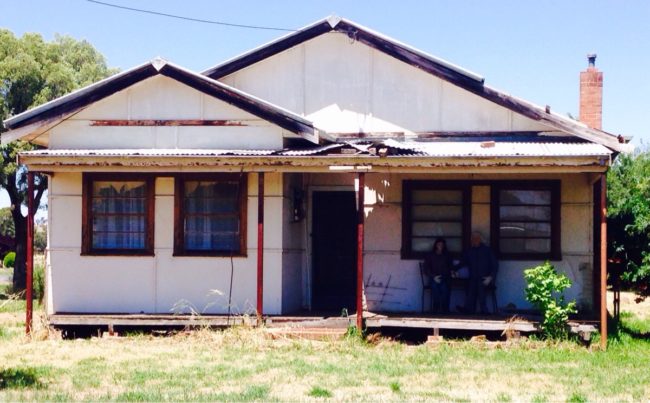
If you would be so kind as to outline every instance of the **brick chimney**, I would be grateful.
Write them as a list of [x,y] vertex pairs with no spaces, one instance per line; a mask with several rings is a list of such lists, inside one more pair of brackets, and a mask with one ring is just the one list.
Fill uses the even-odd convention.
[[596,54],[588,54],[588,66],[586,70],[580,73],[580,95],[579,120],[592,128],[598,129],[602,129],[602,97],[603,73],[596,69],[595,64]]

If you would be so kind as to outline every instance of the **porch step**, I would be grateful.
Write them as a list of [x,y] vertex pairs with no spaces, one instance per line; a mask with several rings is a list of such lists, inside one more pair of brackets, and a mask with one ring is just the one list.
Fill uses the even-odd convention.
[[503,331],[508,330],[524,332],[535,332],[539,330],[537,323],[520,320],[512,321],[500,320],[478,319],[427,318],[382,317],[366,318],[366,326],[370,328],[375,327],[393,327],[416,328],[443,329],[462,330],[485,331]]
[[354,318],[351,319],[347,317],[307,317],[277,316],[273,316],[265,318],[265,326],[269,328],[296,328],[313,329],[318,328],[341,329],[347,329],[352,324],[354,324]]
[[335,328],[319,327],[315,328],[305,327],[276,327],[274,328],[265,328],[264,330],[271,338],[276,339],[286,338],[291,339],[320,340],[332,340],[341,338],[346,334],[347,328]]

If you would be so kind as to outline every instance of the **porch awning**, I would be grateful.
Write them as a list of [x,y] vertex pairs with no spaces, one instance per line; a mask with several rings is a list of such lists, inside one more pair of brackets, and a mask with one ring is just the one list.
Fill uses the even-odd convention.
[[45,149],[19,153],[19,162],[35,170],[68,170],[65,168],[150,167],[157,169],[180,167],[224,167],[239,170],[269,170],[298,171],[307,168],[326,171],[333,166],[363,167],[380,170],[412,170],[451,169],[518,168],[526,168],[534,170],[545,170],[562,167],[575,171],[596,172],[604,171],[611,162],[612,151],[602,145],[590,143],[534,143],[512,142],[401,142],[394,140],[385,140],[377,142],[362,141],[341,143],[298,149],[267,150],[181,149]]

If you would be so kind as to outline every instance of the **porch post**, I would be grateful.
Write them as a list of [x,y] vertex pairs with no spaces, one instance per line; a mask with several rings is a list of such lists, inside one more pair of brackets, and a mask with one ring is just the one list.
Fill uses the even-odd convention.
[[258,172],[258,220],[257,243],[257,308],[258,326],[263,314],[263,260],[264,238],[264,172]]
[[28,198],[27,236],[26,263],[26,330],[26,334],[30,334],[32,329],[33,319],[33,244],[34,222],[34,173],[30,171],[27,175],[28,189],[27,188]]
[[600,202],[601,206],[600,213],[600,294],[600,329],[601,333],[600,344],[601,349],[605,350],[607,346],[607,271],[607,222],[606,218],[607,204],[607,178],[605,173],[602,173],[600,180]]
[[356,306],[357,314],[356,323],[357,329],[361,330],[363,325],[363,303],[362,299],[363,287],[363,276],[364,270],[363,266],[364,238],[364,208],[365,178],[365,173],[361,171],[358,175],[358,184],[357,195],[358,202],[357,211],[358,215],[357,230],[357,273],[356,296]]

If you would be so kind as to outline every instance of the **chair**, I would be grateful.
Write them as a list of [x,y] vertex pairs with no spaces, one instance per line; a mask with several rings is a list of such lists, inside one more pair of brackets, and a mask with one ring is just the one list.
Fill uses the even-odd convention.
[[494,281],[491,284],[486,287],[486,298],[488,298],[491,296],[493,308],[493,314],[496,314],[495,315],[499,313],[498,308],[496,293],[496,285]]
[[419,263],[420,275],[422,286],[422,292],[421,297],[422,303],[421,308],[421,312],[425,312],[425,307],[424,303],[425,299],[425,292],[428,290],[430,293],[431,298],[433,298],[433,294],[431,284],[428,280],[428,276],[426,273],[426,269],[425,264],[423,261]]

